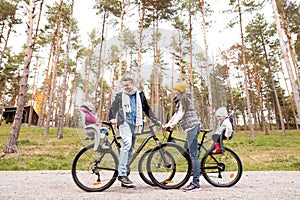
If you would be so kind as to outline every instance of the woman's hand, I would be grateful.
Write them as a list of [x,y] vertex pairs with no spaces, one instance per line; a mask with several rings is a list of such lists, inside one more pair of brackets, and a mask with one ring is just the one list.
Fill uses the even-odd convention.
[[113,124],[116,124],[117,123],[117,119],[112,119],[109,121]]

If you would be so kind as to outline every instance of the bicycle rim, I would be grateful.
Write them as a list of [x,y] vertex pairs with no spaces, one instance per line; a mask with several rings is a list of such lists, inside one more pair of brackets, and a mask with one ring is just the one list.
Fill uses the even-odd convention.
[[236,184],[240,179],[242,175],[242,165],[241,161],[237,155],[238,154],[234,153],[231,149],[225,148],[225,150],[223,154],[211,154],[211,152],[208,152],[203,158],[201,164],[201,174],[202,172],[204,178],[212,185],[216,187],[230,187]]
[[154,148],[150,154],[147,160],[147,168],[148,174],[151,180],[158,186],[164,189],[177,189],[183,186],[189,180],[191,173],[192,165],[191,160],[189,154],[185,150],[185,149],[178,145],[173,143],[165,143],[158,147]]
[[90,192],[99,192],[104,190],[110,187],[115,181],[118,174],[117,169],[118,163],[118,159],[115,153],[109,149],[110,150],[103,150],[102,152],[94,151],[93,144],[83,148],[78,152],[73,161],[72,166],[72,175],[73,179],[78,187],[85,191]]

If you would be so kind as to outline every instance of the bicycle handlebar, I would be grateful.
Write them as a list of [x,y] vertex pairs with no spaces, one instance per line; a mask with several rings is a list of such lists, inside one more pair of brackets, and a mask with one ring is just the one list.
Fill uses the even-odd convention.
[[[113,125],[112,122],[108,121],[102,121],[103,124],[108,126],[112,129],[113,129]],[[150,125],[149,126],[150,129],[156,126],[162,127],[162,125],[157,123],[154,123]]]

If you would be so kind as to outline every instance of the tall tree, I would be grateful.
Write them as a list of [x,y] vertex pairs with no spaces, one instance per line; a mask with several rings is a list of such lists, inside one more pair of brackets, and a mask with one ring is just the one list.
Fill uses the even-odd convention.
[[[3,64],[3,60],[5,57],[9,57],[8,41],[9,41],[10,36],[13,31],[13,27],[15,24],[19,24],[21,20],[16,17],[16,13],[17,9],[18,1],[11,1],[10,3],[6,1],[0,1],[0,28],[1,26],[0,33],[0,44],[2,44],[4,39],[4,43],[3,47],[1,46],[2,49],[0,55],[0,69],[4,66]],[[0,125],[1,127],[3,109],[5,105],[3,99],[1,99],[5,97],[5,90],[1,90],[0,95]],[[5,30],[8,29],[6,32],[6,37],[5,34]]]
[[[59,62],[60,49],[62,37],[61,39],[61,29],[63,6],[63,0],[61,0],[60,3],[59,7],[58,16],[57,22],[55,39],[54,58],[54,64],[52,72],[51,86],[50,90],[50,94],[48,106],[49,108],[47,117],[46,122],[45,128],[44,135],[48,135],[49,134],[50,122],[52,119],[52,123],[54,120],[53,121],[54,107],[54,101],[56,93],[55,94],[56,88],[56,84],[57,70]],[[53,127],[53,123],[52,124]]]
[[208,116],[210,117],[208,120],[209,127],[213,127],[214,118],[213,113],[212,96],[211,77],[211,66],[209,62],[208,52],[207,37],[206,15],[206,8],[205,1],[203,0],[198,0],[199,2],[199,6],[201,14],[202,20],[203,37],[204,42],[205,54],[204,54],[206,66],[206,72],[208,93],[208,109],[207,107],[208,112]]
[[276,25],[278,37],[279,39],[282,56],[284,60],[289,77],[294,99],[296,105],[297,113],[297,123],[300,124],[300,102],[299,89],[297,86],[292,69],[289,57],[288,58],[288,54],[286,50],[286,46],[283,37],[283,32],[282,30],[280,21],[278,11],[276,0],[272,0],[272,7],[274,16],[274,20]]
[[16,113],[12,127],[9,135],[8,140],[4,149],[4,153],[13,153],[18,152],[19,148],[18,150],[17,142],[19,135],[23,116],[24,104],[27,91],[27,87],[28,77],[30,66],[31,60],[33,53],[33,39],[32,41],[33,33],[33,28],[35,12],[35,4],[34,0],[30,0],[29,2],[28,9],[27,18],[28,16],[27,27],[27,32],[26,53],[24,59],[24,64],[23,75],[21,80],[19,93]]
[[58,124],[57,135],[58,139],[64,138],[63,137],[63,130],[64,120],[65,106],[65,102],[67,86],[67,76],[69,65],[69,52],[70,48],[71,36],[73,21],[73,16],[74,0],[72,0],[71,5],[69,17],[69,25],[67,37],[66,52],[64,67],[63,76],[62,87],[60,97],[59,105],[58,120]]
[[[253,0],[249,1],[237,0],[230,0],[230,5],[232,5],[237,11],[238,15],[238,19],[240,31],[241,42],[242,62],[243,69],[244,73],[244,83],[246,95],[247,109],[247,116],[248,120],[247,124],[249,125],[250,129],[250,138],[253,139],[254,139],[254,130],[252,122],[252,116],[250,100],[249,89],[248,75],[247,71],[248,69],[246,57],[246,51],[244,43],[244,32],[243,27],[242,8],[242,3],[246,4],[251,4],[253,8],[254,1]],[[252,9],[251,7],[250,10]]]
[[176,15],[176,10],[173,6],[173,0],[157,1],[153,1],[147,0],[148,4],[147,23],[151,24],[153,27],[152,41],[153,49],[153,72],[151,92],[151,104],[153,107],[154,113],[158,115],[159,108],[160,102],[160,80],[162,80],[158,77],[161,76],[160,68],[161,56],[161,50],[158,44],[161,34],[159,31],[159,22],[163,21],[167,21],[171,19],[173,15]]
[[102,22],[101,33],[99,41],[100,44],[99,51],[98,67],[97,78],[98,83],[97,86],[97,92],[94,94],[96,95],[95,100],[95,105],[97,100],[99,97],[99,104],[97,112],[97,119],[101,119],[102,113],[104,93],[103,91],[104,83],[104,72],[105,68],[103,64],[103,46],[105,39],[104,35],[105,33],[106,22],[108,17],[108,12],[110,4],[111,3],[107,1],[97,0],[95,3],[94,8],[98,10],[97,12],[97,16],[98,15],[102,14]]
[[[281,20],[282,18],[284,32],[286,36],[287,44],[288,42],[289,53],[291,57],[292,63],[296,77],[297,82],[298,84],[298,88],[300,88],[300,79],[299,66],[296,52],[295,51],[294,43],[292,37],[293,29],[295,29],[299,31],[300,28],[299,21],[294,24],[290,22],[294,21],[293,20],[293,18],[298,17],[298,21],[300,17],[300,4],[295,2],[290,2],[286,0],[277,0],[277,4],[278,10],[281,15]],[[298,35],[300,34],[296,32],[297,36]]]
[[[276,105],[280,119],[281,127],[284,136],[285,134],[285,127],[281,107],[279,100],[273,75],[274,70],[270,68],[272,65],[270,61],[270,56],[266,49],[272,49],[271,44],[275,42],[269,39],[274,36],[274,29],[268,27],[267,22],[262,14],[257,14],[253,20],[249,24],[246,28],[247,35],[246,40],[250,43],[252,52],[251,51],[251,56],[253,59],[254,70],[255,68],[254,74],[256,78],[256,83],[257,93],[259,104],[259,109],[261,117],[263,129],[267,135],[269,133],[267,128],[265,124],[265,117],[263,111],[263,107],[262,98],[263,100],[262,92],[262,88],[260,79],[256,76],[261,73],[262,70],[264,74],[268,74],[268,78],[270,78],[271,82],[271,86],[273,90],[275,99]],[[259,65],[266,66],[266,69],[261,69],[259,72],[257,69]],[[274,45],[273,48],[277,48]]]

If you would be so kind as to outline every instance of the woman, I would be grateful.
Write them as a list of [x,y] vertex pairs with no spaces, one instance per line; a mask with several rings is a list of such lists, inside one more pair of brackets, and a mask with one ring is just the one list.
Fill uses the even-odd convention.
[[181,82],[174,86],[174,93],[176,97],[173,100],[176,105],[176,110],[170,121],[162,127],[166,130],[170,128],[173,129],[178,122],[181,127],[187,134],[186,138],[190,156],[192,160],[193,172],[193,181],[188,186],[183,189],[185,191],[189,191],[200,190],[200,185],[199,181],[200,175],[200,164],[198,158],[198,136],[200,132],[200,122],[198,117],[195,111],[191,98],[191,94],[187,90],[187,86],[185,83]]

